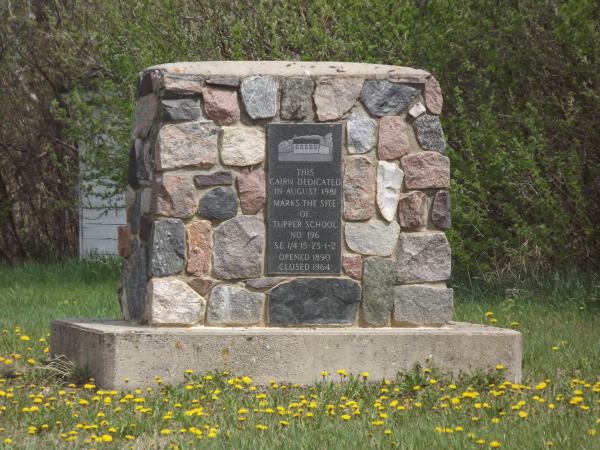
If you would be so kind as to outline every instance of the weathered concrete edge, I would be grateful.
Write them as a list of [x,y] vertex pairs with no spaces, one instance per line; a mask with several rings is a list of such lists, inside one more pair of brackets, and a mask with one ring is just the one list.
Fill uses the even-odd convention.
[[398,66],[362,63],[340,62],[275,61],[205,61],[203,62],[179,62],[162,64],[149,67],[144,71],[157,70],[162,70],[172,75],[184,76],[189,75],[199,75],[207,77],[245,77],[254,75],[291,76],[325,76],[348,77],[364,77],[378,79],[384,79],[394,76],[414,76],[427,77],[431,75],[424,70]]
[[132,389],[156,386],[154,376],[159,376],[166,384],[182,383],[185,370],[191,369],[198,373],[216,369],[228,369],[240,375],[251,376],[256,384],[266,384],[272,379],[307,385],[320,378],[320,371],[325,370],[333,374],[340,368],[352,373],[369,372],[372,379],[394,378],[398,370],[411,368],[416,361],[423,364],[428,357],[442,370],[455,372],[479,369],[491,369],[500,364],[508,368],[507,379],[514,382],[521,381],[522,334],[512,330],[461,323],[452,323],[442,328],[393,328],[371,329],[344,328],[322,329],[256,328],[217,328],[205,327],[164,329],[130,325],[123,321],[95,319],[56,319],[51,324],[51,355],[62,354],[81,364],[89,363],[92,375],[101,387],[111,389]]

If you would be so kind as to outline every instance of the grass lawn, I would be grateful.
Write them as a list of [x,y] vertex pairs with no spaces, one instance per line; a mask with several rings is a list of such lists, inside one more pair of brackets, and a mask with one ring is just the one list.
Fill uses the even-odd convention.
[[257,449],[288,448],[301,449],[358,448],[452,449],[475,448],[538,449],[546,448],[587,449],[600,448],[600,276],[573,272],[541,277],[535,275],[487,280],[457,276],[450,283],[455,289],[455,320],[489,324],[516,329],[523,333],[523,385],[504,382],[502,367],[486,373],[444,374],[435,369],[435,361],[424,361],[413,370],[398,374],[394,380],[374,380],[366,374],[326,374],[312,386],[294,386],[277,379],[268,386],[255,386],[247,374],[232,374],[217,370],[204,374],[188,373],[186,386],[164,386],[159,378],[154,389],[131,392],[102,391],[88,380],[75,384],[73,378],[60,381],[43,367],[48,363],[49,320],[62,317],[119,317],[116,292],[119,264],[113,261],[83,263],[69,261],[56,265],[0,266],[0,448],[38,449],[59,448],[214,448]]

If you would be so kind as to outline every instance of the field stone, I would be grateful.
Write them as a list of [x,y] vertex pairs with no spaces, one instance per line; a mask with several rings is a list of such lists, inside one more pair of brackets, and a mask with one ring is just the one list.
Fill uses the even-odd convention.
[[427,195],[420,191],[412,191],[402,196],[398,205],[398,213],[400,226],[403,228],[407,228],[418,231],[427,227]]
[[277,101],[277,83],[270,75],[262,76],[256,75],[244,79],[241,85],[240,90],[245,107],[248,114],[252,119],[270,118],[276,115]]
[[213,268],[217,278],[224,279],[255,278],[261,276],[263,251],[265,234],[265,228],[263,219],[255,216],[239,216],[221,223],[215,230],[214,235]]
[[129,230],[127,226],[117,226],[118,243],[117,247],[118,249],[118,253],[123,259],[127,259],[131,256],[133,252],[131,248],[131,244],[134,236]]
[[432,223],[442,230],[449,230],[451,227],[451,204],[450,193],[445,190],[439,190],[435,195],[432,207],[431,216]]
[[138,78],[138,99],[149,94],[153,91],[153,72],[147,72],[139,75]]
[[417,98],[419,91],[408,86],[393,83],[383,80],[377,81],[370,81],[366,83],[361,92],[361,100],[372,115],[379,116],[398,115],[404,111]]
[[276,285],[285,280],[285,278],[271,277],[269,278],[262,278],[245,280],[245,284],[253,288],[258,289],[265,289],[270,288]]
[[261,163],[265,158],[266,151],[265,150],[266,144],[265,133],[261,128],[255,127],[223,127],[223,136],[221,146],[221,157],[223,164],[235,166],[249,166]]
[[148,246],[144,243],[140,243],[136,251],[124,262],[120,279],[120,289],[118,297],[121,308],[123,318],[127,321],[135,323],[139,323],[144,320],[146,309],[146,295],[148,279],[148,274],[147,270],[148,264]]
[[348,220],[363,220],[371,218],[375,214],[376,191],[376,182],[375,169],[371,163],[366,157],[360,156],[349,157],[346,164],[343,181],[344,218]]
[[192,120],[198,119],[201,115],[199,99],[166,99],[162,101],[162,112],[161,117],[163,122],[167,121]]
[[312,80],[308,78],[290,78],[285,81],[282,91],[281,100],[281,109],[280,113],[282,118],[287,120],[296,119],[302,119],[306,117],[311,110],[311,95],[313,91],[314,84]]
[[140,219],[139,234],[139,238],[143,241],[148,242],[150,238],[150,234],[152,226],[153,221],[152,220],[152,216],[149,214],[143,214]]
[[219,280],[208,279],[202,278],[194,278],[188,282],[189,286],[201,295],[205,295],[216,285],[220,284]]
[[262,207],[266,197],[265,188],[265,175],[264,171],[260,169],[249,172],[247,168],[244,168],[241,174],[238,175],[237,180],[238,189],[242,210],[244,214],[256,214]]
[[379,161],[377,171],[377,203],[383,217],[388,221],[392,221],[395,215],[400,195],[404,174],[402,170],[398,168],[395,164],[384,161]]
[[156,144],[156,169],[161,171],[193,166],[200,168],[210,168],[217,162],[219,129],[211,120],[178,124],[165,125],[160,129]]
[[233,88],[237,88],[240,84],[240,80],[237,78],[232,78],[224,77],[222,78],[218,78],[207,80],[206,79],[206,84],[210,85],[228,87]]
[[151,232],[149,246],[149,272],[151,276],[158,277],[179,273],[183,270],[185,257],[185,231],[183,223],[180,219],[165,219],[154,222]]
[[398,241],[397,256],[398,277],[397,281],[400,283],[415,283],[439,281],[443,281],[449,279],[451,274],[451,251],[448,242],[444,233],[430,233],[426,234],[402,233]]
[[131,135],[131,141],[135,141],[135,139],[147,137],[157,112],[158,108],[158,98],[156,94],[151,93],[139,98],[135,110]]
[[392,254],[400,233],[400,226],[395,222],[388,223],[377,221],[371,221],[373,222],[345,223],[345,237],[348,247],[355,252],[364,255],[373,255],[386,257]]
[[207,313],[207,321],[210,325],[229,326],[248,326],[258,324],[262,318],[265,304],[265,294],[256,292],[251,292],[247,290],[230,286],[216,286],[212,290],[208,304]]
[[237,91],[233,91],[228,89],[223,89],[216,87],[208,87],[204,89],[204,95],[203,93],[205,110],[209,118],[213,120],[218,125],[233,125],[240,121],[240,108],[239,108]]
[[229,219],[236,216],[238,211],[239,201],[232,187],[218,187],[210,190],[203,195],[198,205],[198,214],[207,219],[214,220],[222,220]]
[[314,99],[317,110],[318,121],[327,121],[338,120],[354,106],[363,86],[364,79],[333,77],[323,77],[318,79],[314,95]]
[[352,113],[347,123],[348,145],[348,152],[351,154],[361,154],[370,151],[376,143],[376,133],[377,125],[376,121],[360,113]]
[[444,154],[446,150],[446,146],[445,137],[442,129],[441,122],[438,116],[428,115],[423,115],[414,120],[413,124],[418,143],[424,150],[432,150]]
[[[137,139],[135,144],[136,146],[136,175],[139,183],[147,184],[151,181],[154,168],[154,164],[150,141],[151,137],[144,141]],[[150,134],[152,134],[151,130]]]
[[363,291],[363,316],[365,321],[371,325],[376,326],[383,326],[388,323],[394,303],[394,288],[396,284],[396,279],[397,269],[394,261],[377,257],[369,257],[364,260],[362,281]]
[[149,187],[140,191],[140,213],[143,214],[147,214],[151,212],[151,207],[152,189]]
[[408,112],[408,114],[414,118],[416,118],[420,116],[426,112],[426,108],[424,107],[422,103],[419,102],[411,108]]
[[181,177],[159,173],[154,179],[152,187],[152,213],[160,215],[181,218],[189,218],[195,214],[197,205],[196,191],[193,185]]
[[402,117],[398,116],[385,116],[380,119],[379,127],[378,158],[388,160],[399,158],[406,155],[410,152],[410,144],[405,123]]
[[446,323],[452,319],[453,309],[453,289],[439,289],[430,287],[414,285],[409,285],[405,286],[396,286],[394,296],[394,321],[400,324],[421,325],[441,325]]
[[439,115],[442,111],[443,103],[443,99],[441,89],[439,82],[432,75],[425,84],[424,92],[423,94],[426,108],[433,114]]
[[226,185],[233,185],[233,180],[231,172],[227,171],[218,171],[213,173],[207,174],[200,174],[194,176],[194,180],[198,186]]
[[162,92],[164,98],[185,97],[198,97],[201,95],[204,85],[204,79],[200,76],[187,76],[165,75],[161,82],[163,91]]
[[274,326],[301,325],[353,325],[356,319],[361,295],[361,285],[353,280],[334,278],[319,278],[303,277],[276,286],[269,292],[268,307],[269,325]]
[[212,256],[212,231],[211,222],[207,220],[192,222],[188,229],[188,255],[186,271],[191,274],[197,276],[208,275],[210,268],[210,264]]
[[342,266],[346,274],[351,277],[355,279],[361,279],[362,277],[363,266],[362,265],[362,259],[361,255],[355,254],[346,253],[342,255]]
[[447,157],[435,152],[419,152],[421,153],[411,154],[403,157],[401,162],[405,175],[405,184],[408,189],[448,188],[450,184],[450,161]]
[[191,326],[202,322],[203,320],[206,308],[206,300],[182,281],[175,279],[152,279],[148,284],[147,300],[148,306],[148,321],[151,326]]
[[127,181],[129,186],[133,189],[137,189],[142,186],[139,182],[137,175],[137,160],[135,146],[134,142],[130,148],[128,160],[128,164]]
[[141,212],[141,191],[136,191],[134,200],[133,204],[130,210],[129,226],[130,230],[134,234],[138,232],[140,220]]

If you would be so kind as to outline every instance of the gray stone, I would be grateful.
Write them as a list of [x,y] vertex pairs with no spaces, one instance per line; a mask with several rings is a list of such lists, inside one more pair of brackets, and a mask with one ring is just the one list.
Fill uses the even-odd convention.
[[217,286],[213,288],[210,297],[207,312],[207,322],[212,325],[246,326],[258,324],[262,320],[265,302],[265,294],[250,291],[230,286]]
[[377,171],[377,203],[381,213],[384,218],[389,221],[393,220],[395,215],[400,195],[404,174],[402,170],[395,164],[384,161],[379,161]]
[[444,154],[446,150],[446,143],[440,120],[438,116],[429,115],[425,114],[415,119],[414,124],[415,132],[419,145],[426,150],[432,150]]
[[151,209],[151,195],[152,191],[151,188],[146,188],[141,190],[141,194],[140,209],[141,214],[145,214],[150,213]]
[[451,204],[450,193],[444,190],[440,190],[435,195],[432,207],[431,216],[432,222],[440,229],[445,231],[451,228]]
[[237,78],[218,78],[214,79],[206,80],[206,84],[210,85],[228,87],[232,87],[237,88],[240,84],[240,80]]
[[133,189],[138,189],[141,185],[137,177],[137,160],[136,156],[135,143],[131,147],[129,153],[128,162],[128,166],[127,181],[129,186]]
[[255,278],[261,276],[265,229],[263,219],[255,216],[239,216],[221,223],[215,230],[215,240],[213,258],[213,265],[214,271],[218,278],[223,279]]
[[335,278],[300,278],[278,285],[269,292],[268,308],[269,324],[273,326],[300,325],[351,325],[355,323],[361,296],[361,289],[360,284],[352,280]]
[[441,281],[449,279],[451,274],[451,251],[448,242],[444,233],[415,234],[416,233],[402,233],[398,242],[397,258],[398,272],[398,283],[417,283],[424,282]]
[[132,241],[131,239],[131,244],[130,246],[131,252],[135,252],[138,248],[140,244],[138,237],[133,237]]
[[188,97],[198,97],[201,95],[204,84],[204,79],[200,76],[187,76],[165,75],[162,81],[162,87],[164,90],[162,91],[163,97],[167,98]]
[[129,219],[130,223],[130,229],[133,234],[137,233],[139,228],[141,211],[141,192],[136,192],[134,201],[131,210],[131,215]]
[[446,323],[452,319],[453,309],[453,289],[439,289],[430,287],[413,285],[395,287],[394,310],[394,321],[400,324],[423,325],[441,325]]
[[183,222],[178,219],[165,219],[154,222],[151,232],[149,247],[149,272],[151,276],[159,277],[178,273],[182,271],[184,267],[185,255],[185,231]]
[[345,239],[350,249],[357,253],[366,255],[389,256],[391,255],[398,239],[400,231],[399,225],[395,222],[386,223],[377,221],[372,222],[350,223],[345,223]]
[[261,278],[255,279],[245,280],[246,285],[256,289],[265,289],[270,288],[282,282],[285,278],[270,277],[272,278]]
[[153,87],[153,72],[147,72],[139,75],[138,80],[139,85],[138,88],[138,98],[152,93]]
[[219,128],[210,121],[202,121],[163,126],[159,133],[156,144],[156,166],[158,171],[194,166],[201,168],[211,168],[217,161]]
[[120,288],[118,297],[121,308],[123,318],[128,321],[135,323],[139,323],[144,320],[146,308],[146,292],[148,280],[147,265],[148,267],[148,248],[146,244],[140,243],[136,251],[124,262],[121,275],[120,284]]
[[198,294],[183,282],[176,279],[152,279],[148,284],[148,321],[151,326],[191,326],[203,322],[206,307],[206,300]]
[[377,257],[371,257],[364,260],[362,281],[363,285],[363,312],[364,320],[371,325],[376,326],[383,326],[388,323],[393,306],[394,300],[394,288],[396,284],[396,277],[397,269],[394,261]]
[[265,158],[266,139],[263,129],[256,127],[223,127],[223,136],[220,148],[222,161],[224,165],[241,166],[248,166],[261,163]]
[[199,99],[175,99],[171,100],[162,100],[162,121],[170,121],[187,120],[189,121],[198,119],[201,115]]
[[212,220],[222,220],[229,219],[236,216],[238,211],[239,201],[232,187],[217,187],[204,194],[200,200],[198,207],[198,213],[204,218]]
[[131,137],[132,142],[133,141],[138,138],[143,138],[147,137],[157,112],[158,108],[158,97],[152,93],[139,98],[134,115]]
[[311,97],[314,84],[312,80],[308,78],[291,78],[286,80],[282,90],[281,103],[281,117],[286,120],[297,119],[302,119],[306,117],[311,110]]
[[330,121],[339,119],[353,107],[359,95],[364,82],[364,79],[335,77],[324,77],[318,79],[314,95],[314,99],[317,110],[318,121]]
[[363,88],[360,98],[372,115],[380,116],[397,115],[405,111],[418,96],[419,91],[408,86],[391,83],[387,81],[380,80],[380,81],[368,81]]
[[252,119],[269,118],[275,116],[277,105],[277,84],[271,76],[251,76],[243,80],[240,90],[245,107],[248,114]]
[[140,222],[139,233],[139,238],[143,241],[148,242],[150,238],[150,234],[152,226],[153,221],[152,220],[152,216],[149,214],[145,214],[141,216]]
[[351,154],[361,154],[370,151],[374,146],[376,142],[376,133],[377,125],[376,121],[360,113],[352,113],[347,123],[348,143],[348,152]]
[[[135,143],[136,151],[136,173],[138,181],[139,182],[146,185],[151,181],[154,168],[153,154],[152,154],[150,142],[150,138],[145,140],[137,139]],[[152,134],[151,130],[150,134]]]
[[233,185],[233,180],[231,172],[227,171],[218,171],[213,173],[207,174],[200,174],[194,176],[194,180],[198,186],[226,185]]

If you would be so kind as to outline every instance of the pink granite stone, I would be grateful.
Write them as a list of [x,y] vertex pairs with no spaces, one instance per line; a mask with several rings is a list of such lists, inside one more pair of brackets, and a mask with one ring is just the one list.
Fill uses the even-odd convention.
[[325,77],[318,80],[314,96],[314,100],[317,107],[317,115],[319,121],[326,121],[337,120],[350,110],[354,105],[361,92],[364,83],[364,79],[335,77],[333,78]]
[[215,87],[208,87],[203,90],[204,103],[207,115],[218,125],[232,125],[240,121],[240,110],[237,97],[237,92],[231,90]]
[[404,120],[399,116],[385,116],[380,119],[379,130],[378,158],[388,160],[399,158],[408,154],[410,150],[410,145]]
[[244,214],[256,214],[261,208],[266,197],[265,194],[265,176],[264,171],[260,169],[249,172],[247,168],[244,168],[241,174],[237,178],[237,183],[242,210]]
[[442,112],[443,100],[441,89],[439,82],[432,75],[426,82],[424,91],[423,96],[424,94],[425,105],[429,111],[433,114],[439,115]]
[[131,138],[132,141],[138,138],[144,138],[148,136],[148,133],[152,125],[158,109],[158,96],[152,93],[139,98],[135,110]]
[[408,189],[447,188],[450,184],[450,160],[437,152],[429,151],[408,155],[403,157],[401,162],[405,175],[405,184]]
[[375,168],[366,157],[360,156],[357,156],[348,158],[344,174],[343,184],[344,214],[345,219],[350,220],[363,220],[371,218],[375,214],[376,191],[376,183]]
[[427,222],[427,195],[420,191],[411,191],[403,196],[400,200],[398,206],[398,211],[399,223],[401,227],[418,231],[426,228]]
[[188,282],[189,286],[201,295],[207,294],[212,288],[220,283],[220,281],[211,279],[199,278],[195,278]]
[[152,192],[152,213],[160,215],[181,218],[187,218],[195,215],[197,204],[196,192],[193,185],[182,178],[176,176],[168,175],[158,174],[153,181]]
[[342,266],[346,274],[351,277],[355,279],[362,279],[362,257],[357,254],[342,254]]
[[117,227],[118,237],[118,253],[122,258],[127,259],[132,255],[131,244],[133,237],[132,233],[129,231],[128,227],[124,226]]
[[202,220],[191,224],[188,229],[188,251],[187,272],[193,275],[198,276],[206,275],[209,273],[212,254],[212,233],[211,222],[207,220]]
[[156,169],[160,171],[192,166],[200,168],[210,168],[217,162],[219,129],[212,121],[197,121],[163,126],[159,133],[156,144]]

